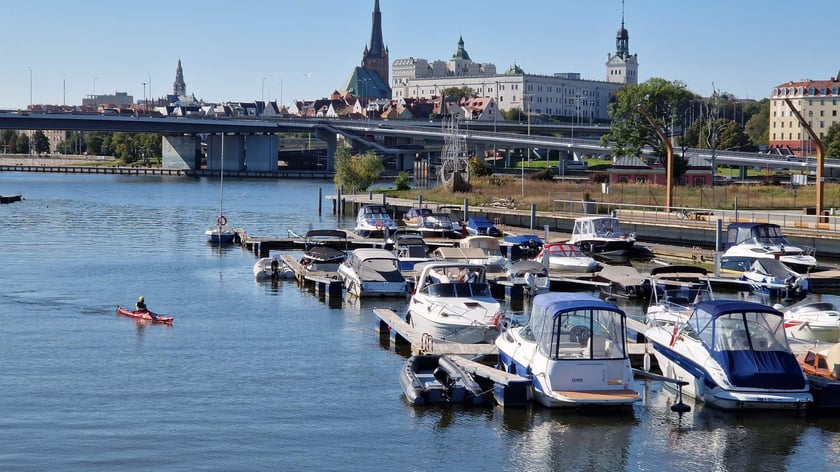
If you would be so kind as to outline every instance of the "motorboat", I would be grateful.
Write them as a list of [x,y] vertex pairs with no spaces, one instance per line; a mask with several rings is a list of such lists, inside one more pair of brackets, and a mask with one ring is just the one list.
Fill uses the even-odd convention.
[[454,238],[462,238],[464,235],[459,225],[454,224],[452,219],[448,214],[438,213],[432,213],[422,217],[420,224],[415,228],[425,237]]
[[544,244],[541,251],[534,258],[533,260],[545,263],[547,257],[547,265],[549,269],[563,272],[580,273],[588,273],[595,272],[600,269],[600,264],[593,258],[582,251],[579,247],[574,244],[561,242],[550,242]]
[[429,255],[429,248],[422,236],[418,234],[406,233],[398,233],[393,240],[393,254],[397,257],[400,269],[404,274],[413,274],[415,265],[422,262],[427,262],[433,260]]
[[504,258],[498,255],[490,253],[484,248],[478,247],[439,247],[431,253],[434,260],[441,261],[477,264],[484,265],[486,272],[486,276],[488,280],[503,280],[507,279],[509,264]]
[[276,255],[268,257],[260,258],[254,265],[253,270],[254,276],[257,281],[265,281],[270,280],[274,281],[291,279],[295,279],[295,272],[284,259],[282,255]]
[[785,327],[788,337],[808,341],[816,341],[834,343],[840,342],[840,310],[834,303],[822,301],[809,300],[785,308],[780,305],[774,307],[783,312],[785,320]]
[[217,218],[216,225],[207,227],[204,234],[208,237],[208,242],[217,243],[229,243],[233,242],[236,236],[235,230],[227,224],[227,218],[223,215],[220,214]]
[[840,408],[840,343],[835,343],[826,349],[810,350],[796,357],[799,364],[806,376],[810,385],[810,391],[814,398],[813,406],[817,408],[829,408],[833,409]]
[[541,250],[543,246],[543,241],[539,236],[532,234],[522,234],[518,235],[512,235],[504,236],[500,246],[507,257],[512,263],[522,259],[533,259]]
[[397,231],[397,226],[384,205],[369,204],[361,207],[357,215],[356,225],[354,231],[357,235],[368,238],[379,237],[384,237],[386,233]]
[[757,294],[770,297],[801,298],[807,294],[810,289],[810,279],[794,271],[777,259],[755,258],[747,269],[742,274],[739,279],[750,286],[751,291]]
[[344,283],[347,293],[358,297],[379,296],[405,296],[408,292],[408,284],[399,267],[398,258],[389,250],[378,248],[362,248],[353,250],[339,266],[337,271]]
[[714,299],[711,281],[705,268],[698,266],[675,265],[671,266],[654,267],[651,271],[651,298],[645,316],[648,323],[667,325],[673,327],[674,324],[683,323],[690,317],[695,303]]
[[420,207],[412,207],[407,210],[404,214],[402,218],[404,225],[408,228],[415,228],[419,227],[422,223],[423,218],[433,213],[430,208]]
[[695,303],[691,316],[684,322],[671,325],[649,324],[644,334],[651,346],[661,371],[667,377],[689,383],[681,389],[683,393],[711,406],[726,410],[770,409],[801,409],[813,401],[807,380],[792,351],[785,334],[783,314],[775,309],[755,302],[726,300],[714,300]]
[[155,323],[171,325],[175,318],[171,316],[166,316],[145,310],[132,310],[119,306],[115,309],[118,314],[136,319],[142,321],[147,321]]
[[483,235],[495,237],[499,237],[502,236],[502,232],[485,216],[481,215],[477,215],[469,218],[466,223],[466,228],[468,235]]
[[548,270],[542,263],[529,260],[522,260],[511,264],[508,270],[508,281],[516,286],[522,286],[524,294],[532,297],[540,293],[549,292],[551,284]]
[[626,314],[615,305],[588,294],[551,292],[537,295],[532,302],[530,318],[527,325],[507,328],[497,337],[495,343],[499,350],[499,369],[527,378],[532,380],[530,398],[547,407],[629,407],[642,398],[635,383],[627,348]]
[[745,271],[754,259],[777,259],[793,270],[800,273],[807,273],[817,267],[817,262],[814,256],[816,250],[812,247],[798,247],[786,239],[780,226],[772,223],[738,223],[728,224],[725,252],[721,257],[721,268],[729,270],[736,270]]
[[344,231],[321,229],[307,231],[304,241],[304,252],[299,261],[304,276],[322,276],[328,278],[338,278],[337,270],[347,256],[348,248],[347,235]]
[[488,272],[494,273],[506,271],[509,267],[510,263],[501,252],[500,241],[495,237],[483,235],[469,236],[461,240],[458,245],[460,248],[473,249],[471,248],[479,249],[484,255],[484,264],[488,266]]
[[400,383],[405,396],[409,403],[416,406],[433,405],[463,404],[468,406],[484,404],[483,391],[472,375],[457,365],[448,355],[419,355],[409,357],[406,361],[400,376]]
[[435,213],[448,216],[451,223],[452,230],[455,232],[462,232],[466,220],[462,206],[456,205],[438,205],[437,209]]
[[623,233],[618,218],[610,216],[591,216],[576,218],[571,237],[568,242],[576,245],[588,254],[598,254],[622,256],[627,254],[632,248],[636,240],[633,234]]
[[431,262],[416,265],[418,273],[414,292],[410,299],[406,318],[411,327],[419,333],[427,333],[434,339],[462,343],[491,343],[498,334],[499,327],[504,321],[504,314],[501,303],[492,296],[486,276],[486,269],[484,265],[454,262]]

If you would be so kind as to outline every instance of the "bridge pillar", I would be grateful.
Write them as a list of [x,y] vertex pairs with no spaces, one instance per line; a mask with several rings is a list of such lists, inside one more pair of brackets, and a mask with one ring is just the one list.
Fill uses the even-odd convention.
[[200,168],[201,162],[200,145],[199,138],[195,136],[171,135],[162,135],[162,167],[168,169],[187,169],[194,170]]
[[247,135],[245,138],[245,159],[243,169],[250,171],[278,171],[278,139],[273,135]]
[[224,149],[222,149],[222,135],[209,135],[207,139],[207,170],[219,170],[222,166],[222,158],[224,158],[224,170],[229,171],[235,171],[244,170],[245,166],[245,136],[238,134],[233,135],[225,135],[224,140]]
[[335,154],[337,147],[337,133],[321,129],[316,130],[316,137],[327,144],[327,154],[326,171],[331,172],[335,172]]
[[739,180],[744,181],[746,180],[748,172],[748,167],[746,166],[739,166]]
[[485,159],[486,145],[482,143],[476,143],[475,146],[475,155],[479,160],[481,162],[485,162]]

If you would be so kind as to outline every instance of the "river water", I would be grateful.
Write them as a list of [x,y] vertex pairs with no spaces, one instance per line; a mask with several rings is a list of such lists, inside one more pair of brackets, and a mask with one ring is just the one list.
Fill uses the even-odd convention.
[[[219,212],[219,181],[176,178],[0,173],[0,194],[23,193],[24,201],[0,206],[2,279],[0,296],[0,470],[20,471],[37,470],[479,470],[840,470],[840,419],[798,414],[727,414],[697,406],[681,417],[667,409],[675,397],[657,382],[643,382],[644,400],[625,415],[561,412],[539,408],[413,408],[404,401],[398,379],[406,354],[392,351],[373,331],[375,306],[405,311],[405,300],[374,300],[330,305],[290,281],[275,286],[253,281],[254,255],[237,246],[221,248],[207,244],[203,231]],[[338,221],[325,202],[323,215],[318,216],[318,191],[332,193],[328,182],[225,179],[224,210],[231,223],[259,236],[285,236],[288,229],[352,227],[351,220]],[[146,326],[115,314],[116,305],[131,305],[143,294],[151,310],[175,316],[174,326]],[[628,314],[642,308],[627,306]]]

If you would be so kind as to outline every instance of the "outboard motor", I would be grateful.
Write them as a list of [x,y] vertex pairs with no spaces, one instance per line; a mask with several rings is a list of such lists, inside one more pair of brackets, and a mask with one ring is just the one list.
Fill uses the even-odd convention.
[[449,399],[451,398],[452,389],[455,383],[447,371],[441,367],[437,367],[433,372],[434,377],[443,387],[442,397]]
[[279,278],[278,269],[279,271],[279,265],[277,260],[276,259],[271,261],[271,273],[272,279],[276,280],[277,279]]

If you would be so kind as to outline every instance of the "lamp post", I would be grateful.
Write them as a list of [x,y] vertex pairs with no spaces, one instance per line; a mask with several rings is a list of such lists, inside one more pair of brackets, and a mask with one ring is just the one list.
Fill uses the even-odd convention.
[[33,86],[32,87],[33,81],[32,70],[31,66],[27,66],[29,73],[29,106],[30,110],[32,108],[33,100],[33,96],[32,92]]
[[266,78],[267,77],[262,77],[261,84],[261,101],[264,101],[264,91],[265,87],[264,86]]
[[92,96],[95,110],[97,107],[96,88],[96,83],[97,77],[94,77],[93,82],[93,96]]
[[[526,110],[527,126],[527,132],[528,140],[530,140],[530,127],[531,123],[530,112],[530,94],[523,94],[523,99],[528,107]],[[521,170],[521,188],[522,197],[524,200],[525,192],[525,161],[523,160],[520,164],[522,169]],[[527,160],[530,164],[530,153],[531,149],[529,145],[527,148]]]
[[144,88],[143,88],[144,106],[144,110],[145,112],[146,104],[146,84],[148,83],[144,82],[141,82]]

